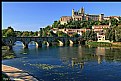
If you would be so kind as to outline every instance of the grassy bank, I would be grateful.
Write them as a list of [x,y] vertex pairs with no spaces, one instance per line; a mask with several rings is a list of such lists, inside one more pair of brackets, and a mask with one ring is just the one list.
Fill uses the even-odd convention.
[[99,47],[97,46],[104,47],[111,47],[113,45],[111,43],[105,42],[98,42],[94,41],[96,42],[86,42],[86,45],[93,47]]
[[112,45],[114,47],[121,47],[121,42],[113,42]]
[[10,51],[8,46],[2,46],[2,59],[10,59],[15,58],[15,55],[12,51],[11,49]]

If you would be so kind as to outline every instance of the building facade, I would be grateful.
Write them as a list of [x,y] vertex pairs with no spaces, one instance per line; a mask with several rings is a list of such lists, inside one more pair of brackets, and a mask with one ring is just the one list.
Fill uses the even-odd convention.
[[61,31],[69,35],[69,36],[73,36],[74,33],[76,33],[80,36],[82,36],[82,32],[83,33],[87,31],[91,31],[91,29],[81,28],[83,29],[63,29],[53,28],[52,30],[55,34],[57,31]]
[[66,25],[67,23],[68,22],[73,19],[72,18],[71,16],[62,16],[60,19],[60,23],[63,24],[65,23]]
[[65,24],[67,24],[67,22],[71,20],[76,21],[82,20],[80,21],[85,20],[87,20],[88,22],[88,20],[101,21],[104,19],[104,14],[94,15],[96,14],[86,14],[84,9],[83,6],[80,10],[76,11],[73,9],[72,10],[72,16],[62,16],[60,19],[60,23],[62,24],[66,23]]
[[75,20],[88,20],[86,21],[91,20],[98,21],[102,21],[104,17],[104,14],[94,15],[96,14],[86,14],[84,9],[83,6],[80,10],[76,11],[75,12],[73,8],[72,11],[72,19]]
[[120,16],[108,16],[103,18],[105,19],[103,20],[110,20],[112,18],[117,19],[119,21]]
[[111,27],[108,25],[94,25],[93,27],[92,25],[92,30],[96,32],[99,32],[105,30],[103,29],[107,29]]

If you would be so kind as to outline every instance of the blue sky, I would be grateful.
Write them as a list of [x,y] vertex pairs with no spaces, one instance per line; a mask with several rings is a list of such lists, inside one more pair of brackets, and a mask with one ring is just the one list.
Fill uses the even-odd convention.
[[85,13],[92,14],[99,14],[104,13],[104,16],[121,16],[121,2],[2,2],[2,29],[4,29],[8,27],[8,26],[12,26],[15,30],[22,31],[38,31],[42,26],[42,28],[47,26],[48,25],[52,25],[52,24],[55,20],[59,20],[61,16],[71,16],[71,13],[72,9],[77,10],[78,10],[82,7],[86,8],[85,9]]

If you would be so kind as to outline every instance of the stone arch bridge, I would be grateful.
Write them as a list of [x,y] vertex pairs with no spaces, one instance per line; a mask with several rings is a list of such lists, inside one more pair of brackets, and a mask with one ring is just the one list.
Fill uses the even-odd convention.
[[71,45],[72,43],[72,45],[76,42],[80,42],[82,38],[74,37],[2,37],[2,44],[3,44],[10,47],[10,50],[16,41],[21,41],[23,44],[24,48],[28,48],[28,44],[32,41],[34,41],[35,42],[37,47],[42,47],[42,42],[45,41],[46,41],[48,46],[49,46],[53,43],[52,42],[58,41],[61,46],[64,45],[65,45],[66,42],[69,41]]

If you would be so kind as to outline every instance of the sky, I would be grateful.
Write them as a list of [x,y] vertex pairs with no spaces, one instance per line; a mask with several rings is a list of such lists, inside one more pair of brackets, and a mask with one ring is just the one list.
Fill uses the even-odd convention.
[[85,13],[92,14],[99,14],[103,13],[105,17],[106,16],[121,16],[121,2],[2,2],[2,29],[5,29],[10,26],[14,28],[14,30],[19,31],[39,31],[40,28],[43,28],[49,25],[52,25],[54,21],[55,21],[59,20],[61,16],[71,16],[72,10],[73,8],[76,11],[83,7],[84,7],[85,11]]

